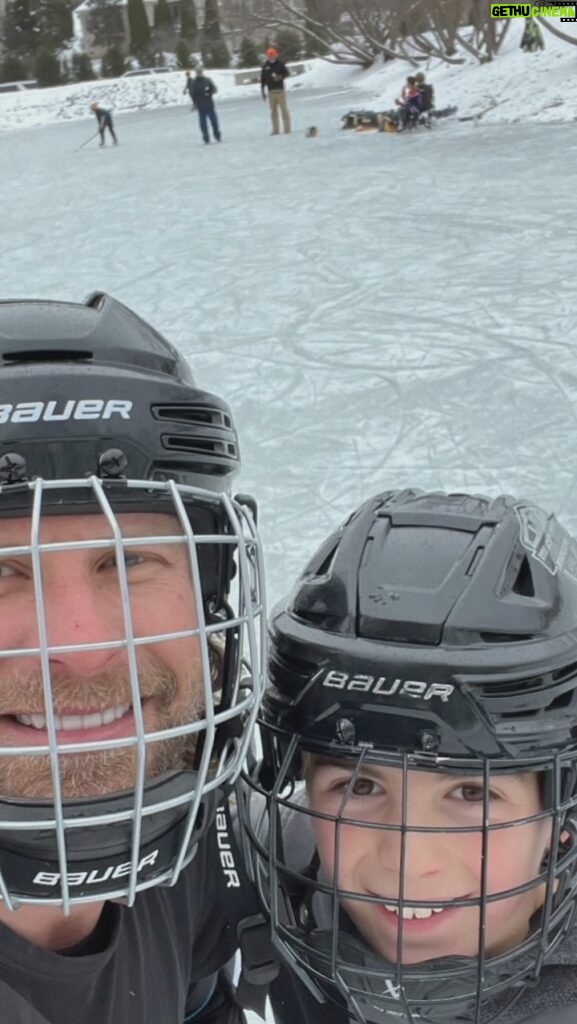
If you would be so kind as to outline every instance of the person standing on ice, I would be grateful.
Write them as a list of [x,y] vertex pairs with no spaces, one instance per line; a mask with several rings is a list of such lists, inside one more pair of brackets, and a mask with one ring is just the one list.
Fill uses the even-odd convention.
[[261,72],[261,89],[263,100],[266,101],[267,95],[271,114],[272,135],[279,135],[279,110],[282,117],[284,134],[288,134],[291,130],[291,120],[286,97],[284,82],[290,74],[285,64],[278,56],[277,50],[271,47],[266,50],[266,59]]
[[99,106],[98,102],[93,102],[90,106],[90,110],[95,114],[98,124],[98,131],[100,135],[100,146],[105,146],[105,133],[107,128],[112,138],[114,146],[118,144],[118,140],[114,130],[112,116],[110,111]]
[[221,133],[213,98],[217,91],[217,87],[211,79],[204,75],[204,69],[199,65],[195,72],[195,77],[190,92],[193,106],[199,113],[199,123],[204,143],[209,145],[210,141],[208,123],[210,122],[214,138],[217,142],[221,142]]
[[186,78],[185,85],[183,90],[183,94],[188,93],[192,102],[192,110],[195,110],[193,96],[194,81],[191,74],[191,70],[187,70],[185,73]]

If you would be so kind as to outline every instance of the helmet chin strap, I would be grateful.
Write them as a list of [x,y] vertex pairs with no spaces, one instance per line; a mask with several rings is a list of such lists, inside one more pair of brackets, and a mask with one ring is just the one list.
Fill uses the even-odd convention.
[[[302,955],[307,961],[306,966],[336,985],[354,1018],[366,1024],[382,1024],[389,1021],[418,1022],[425,1024],[454,1024],[455,1020],[474,1021],[479,979],[479,962],[473,957],[450,956],[402,967],[377,956],[358,936],[340,930],[336,944],[333,930],[313,931],[306,940],[311,953]],[[485,968],[496,984],[499,979],[498,971],[489,966]],[[447,999],[447,989],[450,985],[450,994]]]
[[[134,793],[120,793],[92,800],[64,802],[63,807],[66,822],[75,821],[75,826],[66,828],[64,864],[58,852],[57,830],[51,820],[54,815],[53,805],[48,802],[0,801],[0,820],[17,827],[0,829],[2,881],[11,898],[4,901],[11,910],[22,902],[63,904],[63,877],[65,873],[70,900],[119,899],[125,897],[131,902],[132,877],[136,887],[173,881],[173,867],[184,846],[183,867],[192,860],[199,840],[212,821],[219,795],[216,790],[203,798],[193,832],[187,837],[188,812],[190,801],[175,803],[179,793],[184,796],[194,791],[197,777],[194,771],[182,771],[152,782],[145,787],[142,807],[167,804],[163,809],[142,816],[139,847],[133,849]],[[29,824],[32,820],[37,822],[37,828],[18,828],[18,822]],[[110,822],[110,816],[123,816],[120,821]],[[94,818],[109,818],[95,825]]]

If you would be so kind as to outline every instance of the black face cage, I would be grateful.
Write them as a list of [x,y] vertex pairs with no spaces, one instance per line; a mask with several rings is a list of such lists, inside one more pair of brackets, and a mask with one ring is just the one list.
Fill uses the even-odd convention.
[[[478,1024],[494,1020],[519,999],[528,984],[534,983],[574,923],[577,890],[576,867],[577,852],[575,751],[532,760],[464,760],[378,753],[368,748],[336,752],[354,767],[336,813],[330,816],[310,808],[305,784],[306,762],[316,753],[309,743],[305,750],[299,737],[264,723],[263,746],[267,756],[246,775],[246,793],[241,815],[246,856],[253,878],[271,921],[274,944],[285,962],[318,999],[336,1003],[351,1021],[375,1024],[386,1019],[422,1024],[452,1024],[456,1020]],[[478,938],[475,956],[452,955],[403,964],[404,910],[418,905],[405,897],[405,858],[407,838],[414,834],[447,833],[445,828],[419,827],[407,820],[407,772],[427,770],[483,779],[482,825],[454,828],[455,835],[477,833],[480,837],[479,892],[467,899],[419,901],[418,907],[478,907]],[[400,869],[397,896],[383,898],[338,887],[342,829],[346,826],[398,833],[400,844]],[[550,830],[550,850],[534,879],[500,892],[489,892],[487,872],[489,847],[493,833],[504,827],[515,828],[545,819]],[[347,815],[347,804],[361,770],[369,764],[398,769],[402,772],[403,814],[396,823],[370,822]],[[487,914],[490,905],[541,887],[545,887],[541,909],[531,916],[529,935],[514,948],[492,955],[485,942]],[[538,772],[544,808],[537,814],[506,823],[490,824],[489,797],[491,782],[502,773]],[[384,905],[397,907],[397,954],[388,961],[372,949],[349,915],[350,908]],[[334,831],[332,878],[323,868],[314,840],[315,819],[329,825]],[[335,764],[335,750],[316,749]]]
[[[133,903],[137,892],[156,884],[173,884],[194,854],[198,842],[211,823],[220,795],[239,778],[264,687],[265,610],[262,553],[250,508],[224,494],[168,482],[128,481],[109,487],[95,476],[82,480],[35,481],[21,485],[19,503],[29,503],[29,536],[20,547],[0,547],[0,560],[28,558],[36,615],[36,647],[12,647],[0,623],[0,667],[17,665],[20,658],[37,665],[41,681],[36,699],[43,711],[47,741],[42,745],[7,745],[0,740],[0,772],[7,757],[26,773],[29,758],[42,755],[50,778],[46,799],[7,798],[0,787],[0,899],[12,910],[22,903],[62,905],[65,915],[74,903],[113,898]],[[122,637],[105,637],[97,643],[71,642],[62,647],[50,646],[43,578],[45,558],[54,553],[80,550],[113,552],[117,569],[116,589],[122,610]],[[129,735],[95,742],[69,741],[58,725],[53,693],[52,661],[59,653],[96,650],[122,651],[126,665],[126,699],[132,703],[133,725]],[[125,557],[145,544],[178,546],[184,552],[197,618],[184,629],[158,632],[153,614],[147,636],[135,632]],[[198,709],[185,721],[153,733],[145,730],[142,713],[138,650],[150,646],[190,639],[198,643]],[[134,753],[133,786],[89,798],[68,798],[61,787],[63,757],[130,748]],[[79,509],[102,516],[102,535],[89,539],[45,543],[41,524],[60,515],[74,515]],[[172,535],[124,536],[117,513],[127,509],[170,514],[176,523]],[[159,777],[147,778],[146,759],[150,745],[185,738],[188,753],[181,766]],[[16,490],[6,487],[9,506]]]

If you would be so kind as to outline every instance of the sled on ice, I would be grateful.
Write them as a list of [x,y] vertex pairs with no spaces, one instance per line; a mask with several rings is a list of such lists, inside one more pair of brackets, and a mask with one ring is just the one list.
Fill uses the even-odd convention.
[[456,106],[430,110],[408,120],[403,129],[399,108],[385,111],[363,110],[355,110],[347,112],[341,119],[341,125],[344,130],[351,130],[357,132],[395,132],[422,127],[430,129],[434,121],[455,115],[458,109]]

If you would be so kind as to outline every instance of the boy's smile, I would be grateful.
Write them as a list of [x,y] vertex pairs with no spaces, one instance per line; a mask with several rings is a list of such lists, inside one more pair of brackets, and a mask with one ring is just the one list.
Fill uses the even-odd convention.
[[[340,903],[372,949],[389,960],[397,961],[399,937],[405,964],[452,955],[478,956],[481,934],[491,955],[502,952],[520,943],[529,933],[530,919],[543,902],[542,866],[551,832],[551,821],[543,813],[537,774],[492,775],[487,803],[489,825],[483,840],[483,778],[409,770],[404,794],[402,770],[369,764],[357,772],[351,762],[313,762],[307,780],[310,808],[334,819],[313,818],[313,826],[322,869],[332,880],[337,863]],[[485,922],[481,928],[480,908],[484,890],[486,894]]]

